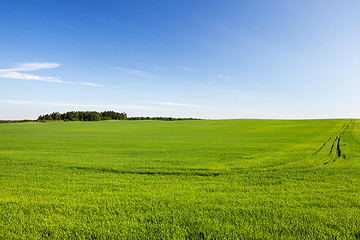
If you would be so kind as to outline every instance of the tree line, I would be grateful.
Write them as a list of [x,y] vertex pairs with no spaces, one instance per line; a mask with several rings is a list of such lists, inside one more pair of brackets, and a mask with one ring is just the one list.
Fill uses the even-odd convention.
[[36,122],[36,120],[33,120],[26,119],[22,120],[0,120],[0,123],[17,123],[32,122]]
[[120,113],[112,111],[97,112],[95,111],[73,111],[69,112],[63,113],[62,114],[58,112],[54,112],[50,114],[40,115],[37,120],[38,121],[90,121],[111,120],[126,120],[127,118],[127,114],[123,112],[124,113]]
[[36,121],[89,121],[112,120],[155,120],[168,121],[191,120],[202,120],[195,118],[184,118],[162,117],[127,117],[127,114],[124,112],[120,113],[112,111],[97,112],[95,111],[73,111],[69,112],[63,113],[62,114],[58,112],[54,112],[50,114],[40,115]]

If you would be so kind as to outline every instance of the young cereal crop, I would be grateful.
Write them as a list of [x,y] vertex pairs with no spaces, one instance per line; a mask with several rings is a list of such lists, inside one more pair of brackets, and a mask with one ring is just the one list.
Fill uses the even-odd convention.
[[102,121],[98,122],[0,123],[0,239],[37,239],[41,238],[62,239],[282,239],[360,239],[360,128],[358,120],[339,119],[335,120],[223,120],[201,121]]

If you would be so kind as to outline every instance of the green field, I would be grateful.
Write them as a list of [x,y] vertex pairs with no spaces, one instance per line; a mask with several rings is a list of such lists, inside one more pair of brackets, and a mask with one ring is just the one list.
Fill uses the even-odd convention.
[[360,239],[360,121],[345,119],[333,120],[254,120],[164,121],[111,121],[89,122],[9,123],[0,124],[0,239],[76,238],[83,239],[278,239]]

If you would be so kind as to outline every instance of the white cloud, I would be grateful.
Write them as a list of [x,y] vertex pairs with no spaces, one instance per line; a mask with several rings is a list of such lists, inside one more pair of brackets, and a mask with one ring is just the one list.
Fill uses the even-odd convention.
[[190,71],[198,71],[201,69],[198,68],[185,66],[185,67],[176,66],[175,69],[179,70]]
[[246,99],[247,100],[251,100],[252,98],[248,96],[239,96],[239,98]]
[[198,68],[190,67],[184,67],[184,70],[187,71],[198,71],[199,69]]
[[114,68],[122,71],[128,74],[135,75],[135,76],[150,77],[151,75],[143,71],[139,70],[125,68],[119,67],[114,67]]
[[91,86],[98,87],[102,87],[103,85],[87,82],[79,82],[81,83],[73,82],[63,81],[59,78],[55,77],[48,77],[31,74],[25,73],[21,73],[23,72],[34,71],[45,69],[56,68],[62,66],[62,64],[56,63],[51,63],[45,62],[41,63],[37,62],[31,62],[27,63],[18,63],[15,68],[5,69],[0,69],[0,78],[12,79],[31,80],[35,80],[39,81],[57,83],[77,85]]
[[31,80],[35,80],[47,82],[64,83],[63,81],[58,78],[54,77],[47,77],[36,75],[25,73],[21,73],[21,72],[41,70],[42,69],[56,68],[62,65],[58,63],[46,63],[48,62],[41,63],[31,62],[29,63],[19,63],[15,68],[5,69],[0,69],[0,78],[15,79]]
[[41,101],[21,100],[0,99],[0,102],[3,103],[21,105],[39,105],[56,106],[67,107],[88,108],[96,108],[105,109],[103,108],[110,109],[146,109],[146,107],[145,106],[137,105],[111,105],[83,104],[72,103],[54,102]]
[[45,62],[41,63],[35,62],[31,62],[29,63],[18,63],[16,67],[15,68],[7,69],[0,69],[0,72],[8,72],[27,71],[34,71],[43,69],[54,68],[61,66],[61,64],[57,63],[51,63]]
[[246,100],[258,102],[259,100],[260,99],[248,96],[237,96],[241,99],[245,99]]
[[167,69],[163,67],[157,66],[153,66],[152,68],[159,71],[167,71]]
[[62,66],[61,64],[57,63],[50,63],[46,62],[40,63],[35,62],[32,62],[28,63],[19,63],[18,66],[19,66],[17,70],[18,71],[33,71],[43,69],[56,68]]
[[57,78],[53,77],[44,77],[36,75],[24,73],[8,71],[1,71],[0,69],[0,78],[15,79],[31,80],[35,80],[47,82],[64,83],[63,81]]
[[142,101],[137,100],[132,102],[136,102],[149,104],[162,105],[175,106],[188,107],[197,108],[201,108],[201,106],[199,105],[183,103],[169,102],[159,102],[147,101],[143,101]]
[[87,82],[83,82],[79,84],[81,85],[90,86],[99,87],[103,87],[103,85],[94,83]]
[[72,25],[60,23],[55,23],[56,25],[67,28],[73,29],[77,29],[79,27]]
[[231,96],[242,99],[252,101],[258,102],[259,100],[260,102],[259,98],[252,97],[248,96],[241,95],[242,93],[242,92],[237,90],[233,90],[214,88],[205,88],[206,90],[219,93],[226,94],[227,96]]
[[222,79],[230,79],[230,77],[222,74],[218,74],[217,76]]
[[154,104],[165,105],[178,106],[187,107],[191,107],[200,108],[201,106],[193,104],[178,103],[172,102],[151,102]]

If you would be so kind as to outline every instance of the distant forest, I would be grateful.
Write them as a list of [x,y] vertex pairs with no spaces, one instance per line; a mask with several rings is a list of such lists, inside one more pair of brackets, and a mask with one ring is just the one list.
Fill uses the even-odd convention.
[[58,112],[54,112],[50,114],[40,115],[36,121],[90,121],[113,120],[159,120],[166,121],[187,120],[202,120],[195,118],[183,118],[161,117],[127,117],[127,114],[124,112],[120,113],[112,111],[97,112],[95,111],[73,111],[69,112],[63,113],[62,114]]
[[68,121],[90,121],[111,120],[126,120],[127,118],[127,114],[123,112],[124,113],[120,113],[112,111],[97,112],[95,111],[70,111],[72,112],[67,112],[62,114],[58,112],[54,112],[50,114],[42,115],[38,117],[37,121],[61,121],[59,120]]

